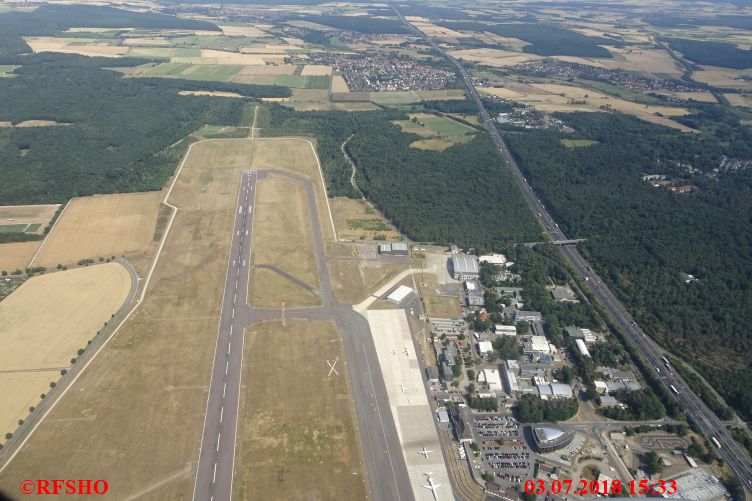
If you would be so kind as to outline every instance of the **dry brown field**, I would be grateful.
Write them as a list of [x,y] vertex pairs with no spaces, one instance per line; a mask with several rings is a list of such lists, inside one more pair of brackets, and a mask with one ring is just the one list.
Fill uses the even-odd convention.
[[611,69],[621,69],[651,75],[666,74],[678,77],[682,76],[682,69],[665,49],[651,48],[629,47],[623,48],[608,46],[606,48],[613,54],[614,58],[590,58],[571,56],[553,56],[559,60]]
[[4,434],[15,430],[18,420],[26,418],[30,406],[38,404],[40,395],[49,391],[49,383],[58,380],[61,369],[69,367],[71,358],[77,357],[77,350],[86,347],[87,343],[124,303],[131,289],[131,276],[121,264],[109,263],[32,277],[0,303],[0,343],[4,347],[0,353],[0,391],[4,396],[4,405],[0,406],[0,433]]
[[[46,52],[53,52],[75,54],[87,56],[106,57],[120,57],[130,50],[128,46],[112,45],[88,39],[44,37],[25,37],[25,41],[32,49],[33,53]],[[78,42],[81,41],[90,41],[90,43],[83,45],[72,45],[71,42]]]
[[332,77],[331,90],[333,92],[349,92],[349,88],[344,78],[340,75],[336,75]]
[[376,209],[361,200],[344,197],[330,198],[335,225],[339,238],[346,240],[358,240],[365,239],[372,240],[377,235],[384,235],[387,240],[397,240],[402,236],[387,219]]
[[8,121],[4,121],[0,122],[0,127],[17,127],[19,128],[34,127],[65,126],[72,125],[68,123],[61,123],[53,121],[47,120],[26,120],[15,124]]
[[327,65],[305,65],[302,70],[301,75],[306,76],[313,75],[311,76],[332,75],[332,67]]
[[724,92],[724,96],[732,106],[743,107],[752,107],[752,97],[747,94],[725,93]]
[[[367,483],[346,365],[342,338],[332,322],[288,318],[285,322],[273,321],[251,325],[246,331],[243,371],[243,387],[235,464],[235,488],[238,499],[270,500],[289,499],[367,499]],[[340,375],[328,377],[329,367],[325,361],[339,359],[337,366]]]
[[141,255],[149,253],[155,246],[154,238],[160,206],[160,201],[163,196],[161,192],[100,195],[78,198],[71,200],[45,242],[33,264],[37,266],[54,267],[58,264],[71,264],[83,259],[95,259],[99,257]]
[[[319,286],[319,279],[313,246],[313,237],[310,225],[310,216],[305,188],[302,182],[280,175],[269,174],[258,181],[256,190],[255,211],[253,222],[252,262],[254,266],[262,264],[275,266],[287,272],[318,290]],[[251,280],[252,295],[256,296],[255,288],[261,295],[271,295],[263,281]],[[287,300],[283,297],[269,298],[275,305]]]
[[7,469],[0,476],[0,488],[13,492],[31,470],[41,478],[107,478],[113,499],[126,499],[132,496],[149,500],[191,499],[194,481],[191,465],[198,457],[227,262],[241,171],[247,169],[252,146],[246,139],[201,142],[193,146],[168,201],[179,208],[157,265],[144,301],[43,423]]
[[464,49],[449,51],[449,54],[459,59],[463,59],[494,67],[501,67],[510,66],[543,59],[542,56],[520,52],[486,48],[479,49]]
[[0,271],[14,272],[17,269],[25,270],[28,266],[32,258],[39,247],[42,243],[41,239],[40,241],[35,241],[19,242],[0,244]]
[[368,292],[365,288],[361,272],[361,266],[358,261],[350,260],[333,260],[328,263],[328,269],[332,290],[335,297],[339,302],[350,304],[356,304],[363,300],[368,296]]

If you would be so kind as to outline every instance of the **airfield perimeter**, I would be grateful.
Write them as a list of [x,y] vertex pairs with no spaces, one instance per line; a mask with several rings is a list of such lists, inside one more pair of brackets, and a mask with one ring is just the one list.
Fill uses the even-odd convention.
[[[229,499],[234,457],[243,458],[233,468],[243,497],[298,497],[303,493],[377,499],[412,499],[412,492],[367,321],[348,304],[338,303],[332,293],[326,265],[335,258],[326,255],[325,239],[334,238],[331,217],[319,217],[328,207],[312,143],[301,139],[248,139],[205,140],[192,145],[164,202],[177,209],[142,303],[41,424],[0,475],[0,489],[12,493],[31,470],[40,478],[104,478],[110,483],[110,493],[119,499],[186,499],[195,494],[196,499]],[[318,394],[334,397],[330,404],[339,418],[336,444],[350,444],[332,462],[310,464],[310,475],[303,485],[295,480],[294,469],[288,475],[268,467],[269,479],[252,478],[254,486],[248,487],[248,471],[265,458],[257,453],[243,455],[243,449],[258,447],[244,425],[251,426],[254,408],[243,413],[237,438],[235,434],[238,406],[253,400],[255,387],[266,382],[240,380],[243,359],[254,361],[253,346],[234,345],[237,360],[229,365],[229,324],[237,337],[250,323],[281,318],[331,322],[337,329],[328,359],[338,359],[343,346],[346,357],[336,366],[343,381],[332,391],[321,391],[313,385],[306,401],[299,402],[301,408],[321,406]],[[246,304],[243,283],[228,278],[249,273],[251,245],[264,245],[251,234],[252,217],[233,224],[238,211],[248,210],[240,180],[244,171],[248,182],[281,178],[300,187],[312,231],[313,280],[311,285],[319,305],[296,308],[263,309]],[[326,389],[329,370],[326,360],[305,359],[299,362],[321,364],[319,385]],[[294,275],[275,265],[257,267],[293,283]],[[221,393],[233,389],[232,419],[222,409]],[[243,248],[248,260],[227,257]],[[348,470],[332,482],[330,471]],[[235,385],[224,389],[224,372]],[[278,289],[282,301],[287,288]],[[354,434],[360,433],[361,451]],[[293,363],[285,369],[296,372]]]

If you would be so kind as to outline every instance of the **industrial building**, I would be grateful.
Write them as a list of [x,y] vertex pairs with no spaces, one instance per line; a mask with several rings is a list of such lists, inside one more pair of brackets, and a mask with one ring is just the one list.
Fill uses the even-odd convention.
[[417,298],[413,289],[404,285],[400,285],[387,295],[387,300],[401,306],[405,306],[407,305]]
[[503,373],[504,378],[505,390],[510,396],[514,396],[520,392],[520,388],[514,371],[508,368]]
[[548,383],[544,384],[540,384],[536,385],[538,391],[539,397],[545,400],[564,398],[573,398],[573,393],[572,389],[568,384],[558,383]]
[[427,367],[425,368],[426,376],[429,382],[434,383],[438,382],[439,378],[439,372],[437,368],[435,367]]
[[613,407],[617,405],[618,401],[613,397],[608,395],[604,395],[600,397],[599,397],[598,401],[601,406],[604,407]]
[[539,312],[531,311],[517,310],[514,314],[514,320],[517,322],[523,321],[530,322],[542,322],[542,314]]
[[574,292],[569,287],[563,286],[556,286],[550,291],[555,301],[560,302],[572,302],[574,303],[578,302],[577,298]]
[[493,327],[495,335],[501,335],[516,336],[517,333],[516,326],[514,325],[494,324]]
[[478,377],[478,383],[485,383],[489,391],[497,393],[503,391],[503,388],[501,378],[499,371],[492,369],[484,369],[479,372]]
[[378,250],[379,254],[383,255],[400,256],[408,256],[408,245],[405,243],[383,243],[379,245]]
[[507,262],[507,258],[503,254],[491,253],[493,254],[484,255],[479,257],[479,263],[487,263],[495,265],[504,266]]
[[466,327],[466,321],[461,319],[437,318],[429,318],[429,324],[432,332],[438,336],[444,335],[451,336],[457,336],[465,333]]
[[677,492],[671,495],[664,494],[665,498],[687,499],[695,501],[721,501],[728,498],[729,494],[719,479],[702,470],[698,470],[675,477]]
[[466,302],[468,306],[483,306],[485,302],[484,299],[484,291],[482,286],[479,280],[475,279],[476,280],[466,280],[464,283],[465,290]]
[[529,445],[538,453],[550,453],[568,446],[572,441],[574,437],[574,432],[567,432],[560,428],[552,425],[543,425],[539,426],[526,426],[524,433]]
[[476,257],[462,254],[454,254],[450,257],[452,276],[457,280],[471,280],[479,278],[479,263]]
[[523,351],[526,355],[543,354],[551,354],[551,348],[547,340],[544,336],[531,336],[529,341],[523,342]]

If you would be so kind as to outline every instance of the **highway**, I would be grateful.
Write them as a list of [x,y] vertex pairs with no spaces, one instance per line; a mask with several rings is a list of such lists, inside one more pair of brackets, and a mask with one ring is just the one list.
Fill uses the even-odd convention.
[[193,497],[194,501],[230,500],[232,495],[232,484],[241,379],[244,330],[247,322],[235,310],[245,309],[252,236],[252,213],[255,200],[255,189],[257,174],[253,172],[244,172],[241,177],[241,188],[239,192],[221,311],[206,412]]
[[[689,387],[687,383],[673,370],[667,371],[661,362],[662,348],[639,327],[626,309],[591,268],[574,245],[561,245],[561,250],[569,262],[589,287],[605,309],[647,362],[658,374],[667,386],[674,385],[679,391],[677,398],[689,418],[695,422],[706,438],[715,437],[722,446],[716,450],[730,468],[748,490],[752,489],[752,461],[743,449],[736,442],[718,418]],[[482,102],[469,74],[459,61],[445,52],[429,37],[407,22],[393,4],[392,8],[401,21],[457,67],[470,95],[477,105],[486,128],[506,163],[510,168],[529,206],[554,241],[563,241],[570,240],[563,232],[542,203],[536,196],[507,147],[487,110]]]

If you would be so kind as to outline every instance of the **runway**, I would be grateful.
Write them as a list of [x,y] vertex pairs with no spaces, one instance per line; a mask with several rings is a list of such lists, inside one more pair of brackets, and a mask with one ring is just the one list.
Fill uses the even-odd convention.
[[[282,317],[281,310],[258,310],[247,305],[247,293],[251,259],[256,182],[269,174],[281,175],[297,180],[305,185],[314,243],[322,307],[294,309],[285,312],[286,317],[333,320],[342,334],[358,427],[372,499],[406,501],[414,498],[368,322],[348,304],[337,303],[332,292],[327,267],[330,257],[326,256],[324,240],[321,230],[313,183],[310,179],[284,171],[264,170],[243,173],[236,211],[216,347],[193,497],[194,501],[229,501],[232,497],[233,471],[241,380],[244,330],[251,323]],[[297,283],[298,279],[274,267],[261,265]]]
[[193,499],[202,501],[231,500],[236,435],[242,368],[243,336],[246,323],[238,313],[241,309],[245,311],[253,225],[253,213],[257,175],[254,171],[241,174],[241,188],[239,193],[229,257],[216,346],[208,398]]

